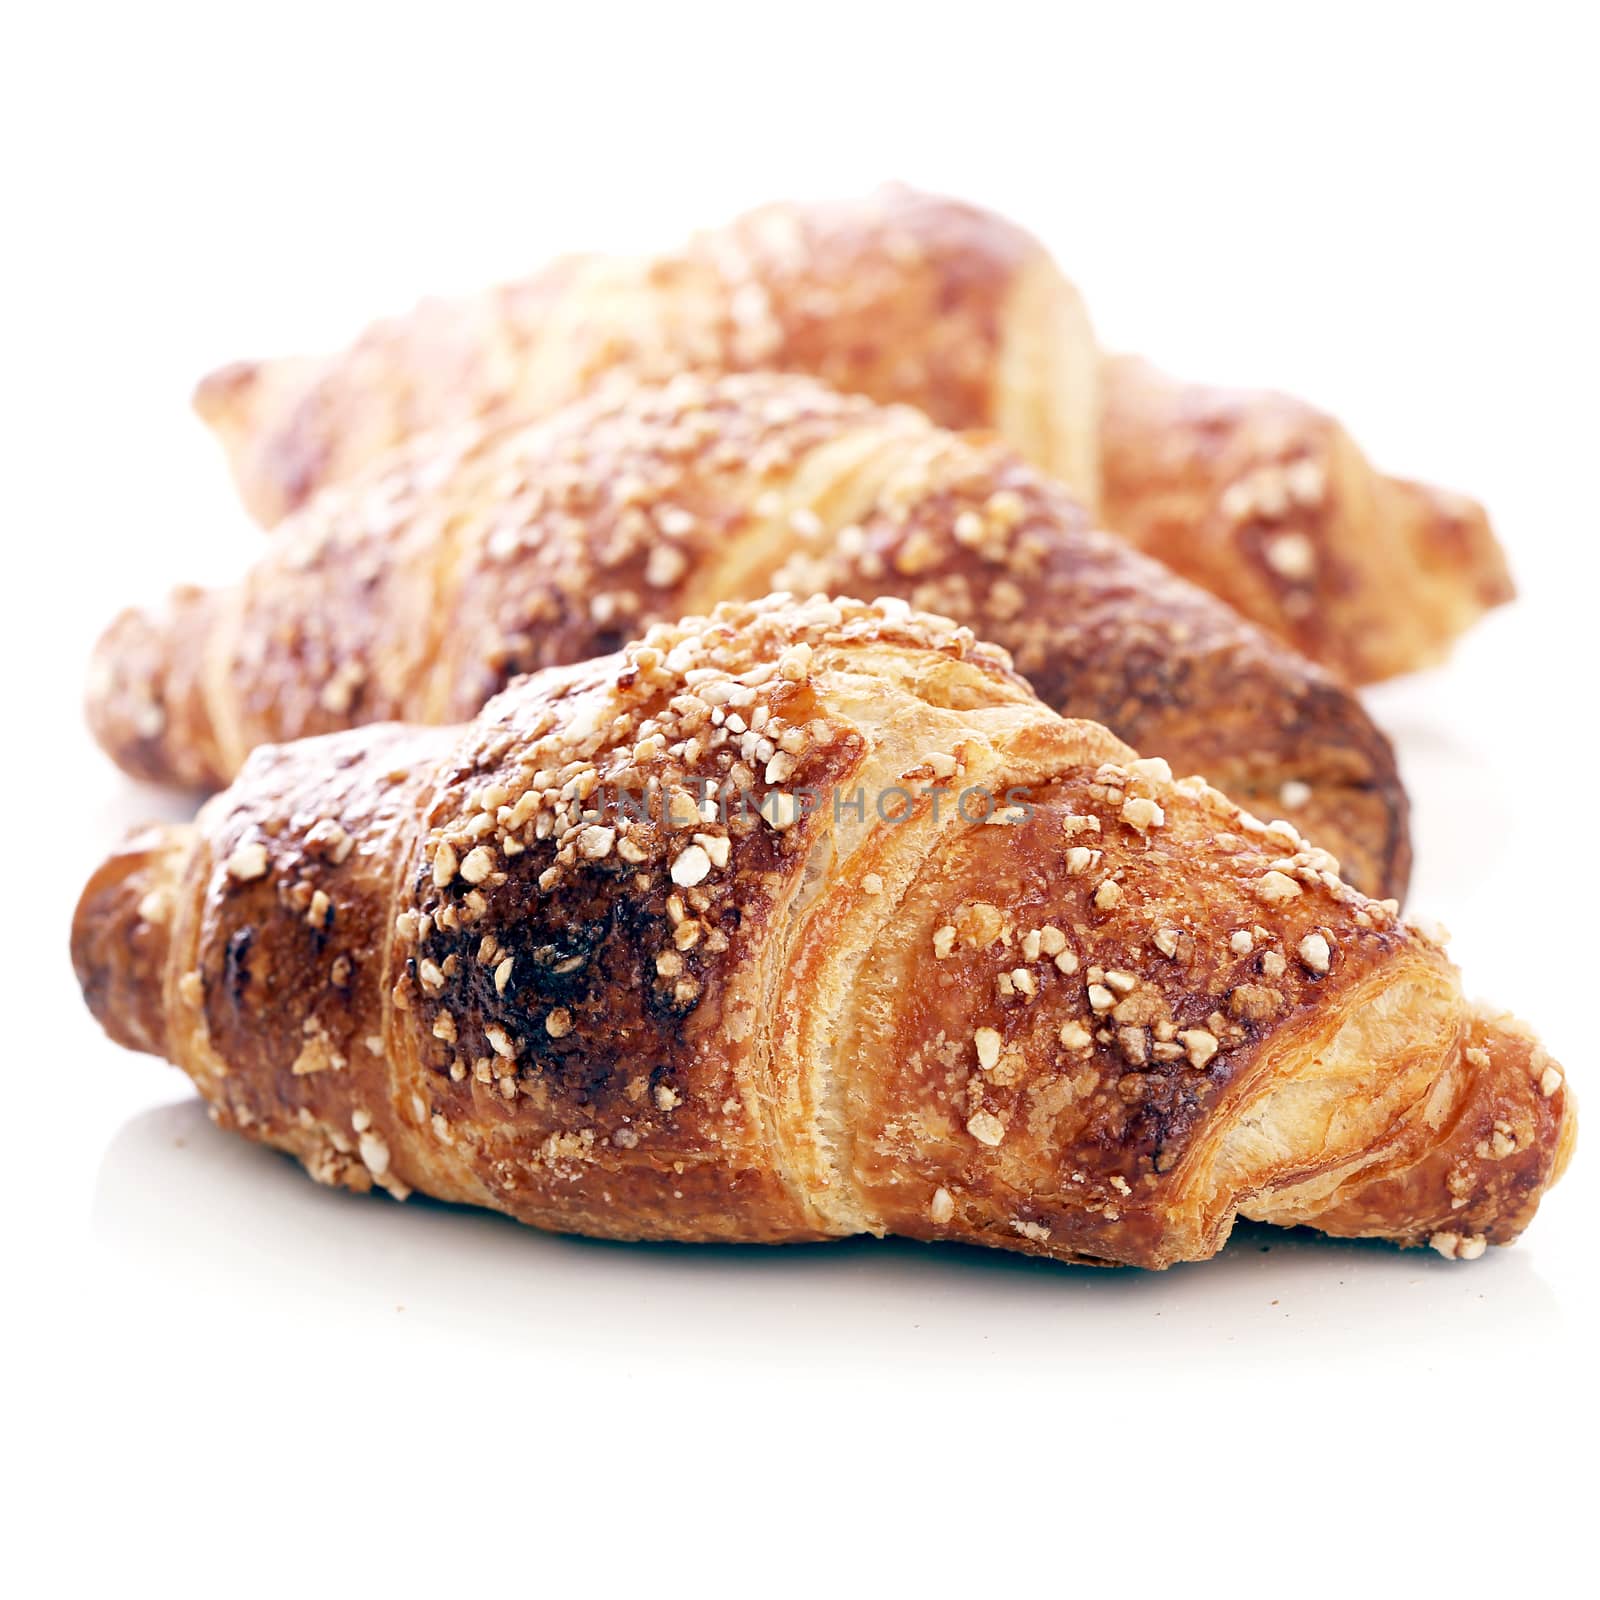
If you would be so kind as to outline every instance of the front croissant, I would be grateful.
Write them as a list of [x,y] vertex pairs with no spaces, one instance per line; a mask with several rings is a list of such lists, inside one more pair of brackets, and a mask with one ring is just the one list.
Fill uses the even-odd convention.
[[1161,1266],[1214,1254],[1237,1214],[1473,1255],[1518,1235],[1571,1150],[1575,1114],[1561,1073],[1522,1025],[1470,1008],[1440,947],[1340,881],[1323,853],[1084,722],[1061,720],[968,631],[893,604],[777,598],[651,631],[617,656],[521,679],[464,728],[378,726],[260,751],[195,823],[132,840],[87,885],[74,924],[74,960],[87,1000],[115,1038],[183,1066],[223,1124],[295,1154],[320,1181],[487,1206],[539,1227],[619,1238],[780,1241],[869,1233],[976,1242],[1067,1260]]
[[656,382],[682,371],[808,373],[847,393],[916,406],[946,428],[991,430],[1067,486],[1115,532],[1352,683],[1379,679],[1440,660],[1461,630],[1513,591],[1484,511],[1469,500],[1379,474],[1334,419],[1298,401],[1267,391],[1223,391],[1177,382],[1132,359],[1102,357],[1079,296],[1038,241],[992,212],[893,186],[863,200],[763,207],[655,259],[567,258],[528,279],[373,325],[348,350],[326,357],[234,364],[202,382],[195,404],[223,441],[247,505],[271,523],[420,432],[482,416],[541,417],[586,391],[605,372]]

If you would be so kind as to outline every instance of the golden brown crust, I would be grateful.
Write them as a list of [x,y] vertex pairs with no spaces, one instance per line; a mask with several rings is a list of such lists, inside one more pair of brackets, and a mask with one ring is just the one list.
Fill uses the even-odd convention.
[[[320,1180],[488,1205],[537,1226],[626,1238],[786,1240],[869,1232],[986,1243],[1064,1259],[1163,1265],[1213,1254],[1237,1211],[1420,1242],[1468,1256],[1521,1230],[1571,1142],[1572,1111],[1562,1076],[1519,1027],[1469,1011],[1440,947],[1340,882],[1326,855],[1086,724],[1042,708],[1001,654],[949,623],[896,605],[822,600],[738,605],[651,632],[620,655],[521,679],[464,728],[379,727],[259,752],[193,828],[174,829],[95,877],[74,921],[74,956],[89,1002],[120,1040],[164,1052],[191,1074],[223,1123],[295,1153]],[[172,898],[155,944],[124,937],[153,886]]]
[[1066,494],[1001,447],[962,443],[925,455],[886,485],[876,504],[844,538],[801,550],[774,573],[773,583],[788,590],[897,595],[922,610],[955,616],[1006,649],[1042,699],[1065,715],[1101,722],[1138,749],[1164,755],[1183,772],[1198,772],[1248,808],[1287,818],[1338,856],[1348,881],[1376,893],[1402,898],[1410,868],[1409,809],[1388,742],[1349,693],[1154,561],[1095,529]]
[[473,424],[411,448],[293,517],[235,593],[181,596],[173,622],[124,616],[100,645],[90,715],[103,746],[140,775],[226,781],[256,745],[388,718],[443,722],[468,717],[518,673],[610,651],[648,624],[772,589],[894,595],[961,620],[1009,650],[1045,700],[1067,714],[1102,721],[1136,745],[1228,786],[1241,802],[1290,819],[1338,855],[1356,884],[1399,897],[1410,866],[1406,803],[1388,745],[1351,695],[1204,594],[1091,526],[1068,494],[1002,446],[946,434],[906,407],[882,408],[797,377],[754,374],[600,393],[536,425]]
[[1514,597],[1509,572],[1481,507],[1463,497],[1377,474],[1337,422],[1300,401],[1268,391],[1211,388],[1175,381],[1134,357],[1107,361],[1103,372],[1102,507],[1109,526],[1351,682],[1372,682],[1442,660],[1451,642],[1483,612]]
[[893,185],[859,201],[765,207],[694,239],[682,252],[642,262],[570,257],[524,281],[456,302],[433,301],[371,328],[347,351],[328,358],[232,365],[202,382],[195,403],[223,440],[248,506],[271,523],[418,432],[479,417],[542,417],[612,371],[655,382],[684,371],[801,371],[881,402],[909,402],[949,428],[994,430],[1101,514],[1104,524],[1354,682],[1430,664],[1480,612],[1511,597],[1504,563],[1481,509],[1466,500],[1377,475],[1334,421],[1282,395],[1180,385],[1127,358],[1102,363],[1080,299],[1037,241],[991,212]]
[[[608,371],[656,382],[683,372],[796,371],[821,377],[843,392],[916,405],[947,427],[996,426],[1005,418],[1041,441],[1044,461],[1089,499],[1094,493],[1095,347],[1078,298],[1034,240],[1001,218],[958,202],[891,185],[861,200],[809,206],[773,205],[746,214],[724,229],[695,236],[682,252],[641,261],[569,256],[527,280],[459,301],[426,301],[408,316],[374,324],[341,358],[233,364],[201,382],[195,406],[226,441],[247,505],[269,524],[420,431],[489,415],[538,416],[572,400]],[[1007,323],[1014,307],[1027,310],[1029,352],[1018,353]],[[1056,344],[1072,378],[1045,391],[1056,370]]]
[[842,393],[915,406],[944,428],[997,430],[1091,507],[1097,499],[1097,368],[1093,335],[1078,295],[1031,235],[989,211],[891,184],[862,200],[765,206],[691,242],[690,257],[714,261],[730,305],[738,309],[743,345],[720,358],[720,369],[792,372],[816,376]]

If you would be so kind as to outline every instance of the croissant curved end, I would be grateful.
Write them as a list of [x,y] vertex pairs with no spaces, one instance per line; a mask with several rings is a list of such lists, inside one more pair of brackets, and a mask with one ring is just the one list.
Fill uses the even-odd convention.
[[118,615],[104,630],[93,649],[85,692],[85,713],[92,735],[109,756],[130,775],[154,781],[168,781],[171,775],[161,746],[168,719],[161,665],[167,653],[168,627],[150,612],[129,608]]
[[1516,599],[1515,583],[1484,506],[1462,494],[1406,479],[1389,477],[1381,483],[1395,540],[1410,572],[1406,588],[1410,610],[1409,638],[1370,642],[1362,681],[1375,682],[1444,662],[1458,638],[1492,610]]
[[180,911],[179,892],[183,869],[196,833],[192,825],[149,828],[132,836],[94,872],[80,895],[71,927],[71,956],[85,1002],[110,1037],[126,1048],[159,1055],[168,1055],[167,1011],[164,992],[173,927]]
[[1489,1244],[1510,1245],[1530,1224],[1542,1198],[1564,1174],[1577,1145],[1577,1108],[1567,1077],[1521,1020],[1480,1007],[1472,1012],[1432,1077],[1430,1085],[1355,1170],[1282,1189],[1243,1209],[1246,1215],[1285,1225],[1302,1224],[1345,1237],[1383,1237],[1414,1246],[1428,1245],[1449,1259],[1475,1260]]
[[1551,1188],[1563,1178],[1570,1164],[1576,1149],[1579,1119],[1578,1114],[1577,1097],[1568,1085],[1565,1090],[1562,1121],[1550,1181]]
[[162,607],[125,610],[108,625],[93,649],[85,689],[85,716],[96,742],[125,773],[145,781],[198,790],[213,788],[223,780],[202,679],[204,648],[213,596],[201,587],[183,586],[173,591]]
[[219,428],[242,426],[249,421],[250,401],[262,372],[262,364],[254,361],[234,361],[206,374],[195,387],[191,403],[198,416],[209,425]]
[[240,495],[253,519],[269,528],[308,499],[334,469],[313,394],[322,364],[303,357],[266,361],[236,361],[215,370],[198,381],[190,401],[195,412],[221,441]]

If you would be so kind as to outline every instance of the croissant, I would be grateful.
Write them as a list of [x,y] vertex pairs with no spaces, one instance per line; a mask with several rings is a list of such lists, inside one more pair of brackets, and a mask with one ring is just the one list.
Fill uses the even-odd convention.
[[652,629],[618,655],[522,678],[463,728],[384,725],[259,750],[195,823],[144,834],[106,862],[86,886],[73,925],[73,961],[88,1004],[117,1041],[170,1058],[192,1077],[220,1124],[294,1154],[319,1181],[490,1207],[537,1227],[628,1239],[789,1241],[868,1233],[975,1242],[1066,1260],[1157,1267],[1214,1254],[1238,1215],[1474,1255],[1517,1236],[1571,1154],[1576,1117],[1562,1074],[1522,1024],[1469,1007],[1440,945],[1341,882],[1326,854],[1087,722],[1063,720],[1036,700],[999,651],[902,604],[775,598]]
[[684,369],[804,371],[848,392],[918,406],[945,427],[994,429],[1102,514],[1105,524],[1351,682],[1371,681],[1433,662],[1480,612],[1512,597],[1505,564],[1481,508],[1467,500],[1378,475],[1333,419],[1271,392],[1221,392],[1175,383],[1128,359],[1103,363],[1081,300],[1037,241],[998,216],[895,186],[856,203],[766,206],[672,254],[641,261],[571,257],[530,278],[460,302],[427,302],[407,317],[374,325],[347,351],[325,358],[233,364],[201,382],[195,404],[221,437],[248,506],[270,523],[418,431],[483,414],[545,415],[613,368],[658,381]]
[[165,612],[124,614],[102,639],[90,677],[89,717],[104,747],[132,773],[211,788],[230,779],[254,746],[384,719],[445,723],[469,718],[516,674],[612,651],[647,626],[773,589],[893,595],[955,617],[1005,648],[1051,706],[1110,725],[1119,735],[1320,838],[1363,889],[1400,897],[1410,864],[1407,805],[1388,744],[1349,692],[1204,593],[1092,527],[1067,493],[1003,446],[948,434],[908,407],[879,407],[803,377],[753,373],[712,379],[685,375],[656,390],[614,384],[538,424],[474,422],[420,441],[322,496],[282,528],[238,590],[180,592]]

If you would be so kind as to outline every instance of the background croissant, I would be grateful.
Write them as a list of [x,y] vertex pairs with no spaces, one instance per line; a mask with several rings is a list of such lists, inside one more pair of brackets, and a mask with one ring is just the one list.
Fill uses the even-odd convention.
[[816,375],[846,392],[917,405],[946,427],[993,429],[1066,484],[1114,530],[1354,683],[1375,680],[1433,662],[1482,611],[1511,597],[1507,569],[1481,508],[1464,498],[1376,473],[1339,424],[1303,403],[1265,391],[1223,391],[1176,383],[1133,359],[1102,359],[1080,299],[1037,241],[992,213],[895,186],[859,202],[769,206],[695,239],[680,253],[639,261],[577,256],[473,299],[428,302],[406,317],[373,325],[350,349],[330,357],[231,365],[202,382],[195,403],[223,440],[247,505],[269,523],[418,431],[489,412],[542,416],[615,368],[658,380],[687,368],[792,370]]
[[147,834],[104,865],[85,890],[73,928],[74,962],[88,1002],[117,1040],[183,1066],[225,1125],[294,1153],[319,1180],[489,1206],[541,1227],[623,1238],[782,1241],[874,1232],[979,1242],[1069,1260],[1162,1266],[1215,1253],[1237,1214],[1473,1254],[1517,1235],[1565,1161],[1575,1123],[1562,1075],[1521,1025],[1469,1009],[1443,950],[1340,882],[1327,855],[1085,723],[1058,719],[970,632],[894,605],[818,601],[720,607],[710,618],[657,627],[620,655],[522,679],[465,728],[376,727],[259,751],[195,824]]
[[90,717],[101,743],[132,773],[207,787],[228,780],[255,745],[386,719],[444,723],[468,718],[518,673],[609,652],[647,626],[772,589],[894,595],[954,617],[1005,648],[1049,705],[1105,723],[1136,746],[1206,776],[1251,807],[1288,818],[1338,854],[1353,882],[1375,894],[1403,895],[1410,859],[1406,801],[1388,744],[1347,690],[1204,593],[1100,532],[1062,488],[1004,447],[948,434],[908,407],[880,407],[801,377],[753,374],[714,379],[685,376],[658,390],[616,385],[539,424],[472,423],[426,439],[322,496],[287,525],[235,591],[181,590],[165,613],[125,613],[101,641],[90,688]]

